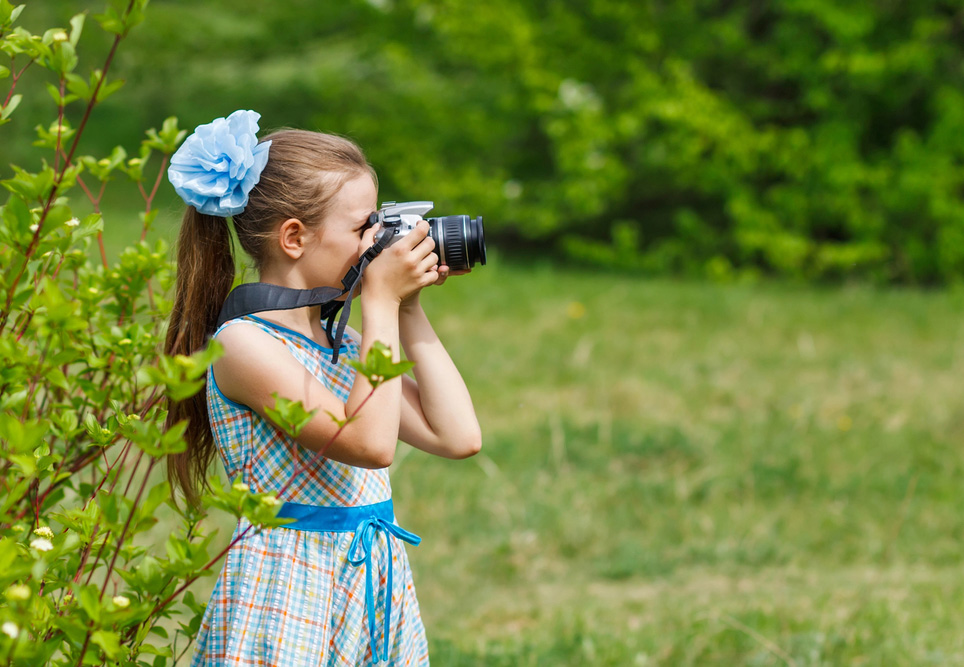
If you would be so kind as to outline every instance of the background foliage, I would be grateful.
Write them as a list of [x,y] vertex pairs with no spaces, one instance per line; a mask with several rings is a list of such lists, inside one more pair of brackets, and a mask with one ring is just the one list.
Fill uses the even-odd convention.
[[[623,268],[724,278],[766,273],[810,279],[857,277],[875,281],[933,284],[956,280],[964,268],[964,69],[964,12],[958,3],[934,0],[895,3],[792,0],[783,3],[706,1],[566,0],[463,2],[452,0],[349,0],[338,3],[159,0],[152,6],[151,25],[119,58],[116,72],[132,84],[123,99],[107,103],[94,131],[106,147],[127,143],[168,115],[178,115],[187,128],[242,107],[259,110],[267,128],[290,125],[347,133],[364,145],[380,174],[385,198],[435,200],[441,212],[481,212],[493,240]],[[69,18],[80,3],[65,0],[31,4],[32,20]],[[5,149],[15,155],[23,150],[22,138]]]

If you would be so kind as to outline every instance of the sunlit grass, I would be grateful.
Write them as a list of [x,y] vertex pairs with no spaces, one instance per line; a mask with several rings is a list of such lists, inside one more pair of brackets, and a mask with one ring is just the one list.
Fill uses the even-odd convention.
[[959,295],[859,289],[826,290],[783,286],[710,286],[532,267],[492,265],[425,300],[472,389],[486,433],[486,449],[475,461],[445,463],[413,452],[398,465],[393,478],[401,519],[427,539],[423,547],[411,550],[425,620],[440,664],[964,664],[964,642],[953,619],[961,615],[960,541],[964,527],[960,511],[964,405],[957,387],[964,365]]

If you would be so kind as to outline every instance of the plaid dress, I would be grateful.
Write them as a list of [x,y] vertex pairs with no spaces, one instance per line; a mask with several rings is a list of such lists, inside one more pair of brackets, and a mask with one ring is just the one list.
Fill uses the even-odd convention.
[[[229,551],[202,620],[191,667],[238,665],[281,667],[351,666],[375,664],[370,640],[364,568],[351,565],[347,556],[354,532],[314,532],[275,527],[256,535],[254,529]],[[211,428],[229,480],[239,475],[253,492],[278,491],[302,463],[314,456],[248,408],[226,398],[217,387],[212,371],[208,370],[207,401]],[[428,665],[427,645],[404,544],[394,536],[386,536],[392,543],[393,591],[387,591],[387,545],[383,538],[374,541],[371,559],[375,589],[375,620],[377,647],[384,647],[385,595],[391,595],[390,633],[387,665]],[[388,469],[368,470],[323,458],[299,475],[284,493],[283,501],[321,506],[354,506],[378,503],[392,498]],[[256,326],[282,342],[299,362],[341,400],[347,400],[355,372],[346,362],[358,356],[358,345],[346,336],[337,365],[330,364],[331,350],[298,333],[250,315],[227,322],[215,333],[243,321]],[[232,540],[250,524],[242,517],[235,530]]]

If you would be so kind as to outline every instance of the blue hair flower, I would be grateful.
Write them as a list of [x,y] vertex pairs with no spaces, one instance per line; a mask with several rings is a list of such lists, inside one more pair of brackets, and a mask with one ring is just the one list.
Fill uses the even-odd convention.
[[204,214],[225,217],[240,213],[247,204],[249,192],[259,180],[268,158],[269,141],[258,143],[257,135],[259,114],[249,110],[238,110],[228,116],[197,127],[172,156],[168,176],[177,193],[186,203]]

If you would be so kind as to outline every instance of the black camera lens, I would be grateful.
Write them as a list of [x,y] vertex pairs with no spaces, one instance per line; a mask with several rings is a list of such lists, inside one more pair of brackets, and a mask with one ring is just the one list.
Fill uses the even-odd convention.
[[462,270],[471,268],[477,263],[486,264],[486,251],[482,215],[474,219],[467,215],[451,215],[426,219],[430,224],[429,236],[435,241],[441,264],[449,266],[453,270]]

